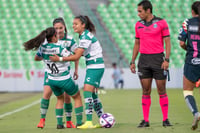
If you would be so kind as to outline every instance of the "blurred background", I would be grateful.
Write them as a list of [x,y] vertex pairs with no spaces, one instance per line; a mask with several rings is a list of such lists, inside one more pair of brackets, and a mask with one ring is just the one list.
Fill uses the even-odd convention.
[[[63,17],[66,23],[69,34],[75,38],[78,43],[78,35],[73,32],[72,23],[74,16],[80,15],[88,15],[96,27],[96,36],[102,45],[105,64],[106,66],[106,71],[102,80],[102,88],[114,89],[114,87],[111,75],[112,75],[112,63],[117,62],[118,67],[122,68],[125,71],[123,75],[125,82],[124,88],[129,89],[140,88],[139,81],[137,75],[131,73],[129,69],[129,63],[132,57],[132,53],[134,44],[134,38],[135,34],[134,30],[135,24],[139,19],[137,15],[137,4],[142,0],[0,0],[0,27],[1,31],[0,38],[0,91],[42,91],[44,71],[44,66],[43,62],[35,62],[34,59],[35,51],[26,52],[23,48],[22,43],[37,35],[44,29],[51,26],[54,18]],[[171,80],[167,85],[171,88],[182,88],[182,69],[184,62],[185,52],[179,46],[177,38],[180,27],[185,18],[191,18],[191,5],[195,0],[150,0],[153,5],[153,14],[159,17],[166,19],[169,25],[171,36],[171,41],[172,47],[170,61]],[[77,82],[82,88],[85,74],[85,63],[84,58],[80,58],[79,72],[80,78]],[[72,69],[75,67],[72,63]]]

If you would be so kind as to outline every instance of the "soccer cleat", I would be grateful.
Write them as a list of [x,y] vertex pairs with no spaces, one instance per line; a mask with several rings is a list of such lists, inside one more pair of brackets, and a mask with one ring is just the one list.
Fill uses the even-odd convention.
[[96,127],[92,124],[92,121],[86,121],[83,125],[79,126],[76,127],[79,129],[91,129]]
[[76,128],[76,127],[73,123],[72,121],[67,121],[66,126],[68,128]]
[[168,119],[167,118],[164,122],[163,120],[163,126],[165,127],[170,126],[174,126],[172,125],[171,125]]
[[145,120],[142,120],[140,124],[139,123],[138,128],[149,127],[150,126],[148,121],[147,123]]
[[93,126],[96,128],[102,128],[102,126],[98,123]]
[[65,128],[64,125],[57,125],[57,129],[64,129]]
[[77,122],[76,127],[77,128],[79,126],[83,125],[85,123],[82,122],[79,124]]
[[200,119],[200,113],[197,114],[199,115],[195,115],[194,118],[192,125],[192,128],[190,129],[194,130],[198,128],[198,123]]
[[45,118],[41,118],[39,124],[36,126],[39,128],[44,128],[45,124]]

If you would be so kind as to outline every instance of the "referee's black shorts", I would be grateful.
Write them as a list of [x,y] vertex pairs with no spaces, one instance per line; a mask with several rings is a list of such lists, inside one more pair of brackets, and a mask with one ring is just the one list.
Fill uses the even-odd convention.
[[161,68],[161,66],[164,60],[164,53],[161,53],[157,54],[140,54],[138,65],[138,74],[140,79],[153,78],[157,80],[162,80],[166,79],[167,75],[164,71],[165,70]]

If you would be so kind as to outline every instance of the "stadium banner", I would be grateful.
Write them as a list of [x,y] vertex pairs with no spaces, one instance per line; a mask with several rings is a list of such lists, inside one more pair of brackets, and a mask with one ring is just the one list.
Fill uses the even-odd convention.
[[[28,91],[32,92],[39,91],[43,91],[44,70],[0,70],[0,92],[26,92]],[[124,89],[140,89],[141,87],[139,79],[137,74],[132,74],[129,68],[123,68],[124,74],[123,72],[124,85]],[[170,80],[167,84],[167,88],[182,88],[182,79],[183,73],[182,69],[178,69],[174,68],[170,70]],[[106,68],[104,74],[103,78],[102,78],[100,87],[102,88],[109,89],[114,89],[114,83],[112,77],[113,69],[111,68]],[[79,88],[83,88],[83,86],[85,75],[85,69],[79,69],[79,76],[78,80],[74,81],[79,85]],[[152,88],[156,88],[155,81],[154,81],[152,85]],[[73,74],[73,68],[71,74],[72,76]]]

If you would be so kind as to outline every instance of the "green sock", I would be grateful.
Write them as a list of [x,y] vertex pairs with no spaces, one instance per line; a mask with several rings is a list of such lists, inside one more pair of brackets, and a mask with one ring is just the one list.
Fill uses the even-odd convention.
[[64,103],[65,114],[66,116],[66,121],[71,121],[72,105],[72,103]]
[[81,125],[82,123],[82,118],[83,110],[83,106],[81,106],[76,108],[75,109],[76,119],[77,125]]
[[57,125],[63,125],[63,108],[61,109],[55,109],[56,116],[57,120]]
[[88,91],[84,91],[85,106],[85,110],[86,116],[87,121],[92,121],[93,107],[93,103],[92,92]]
[[92,93],[92,96],[94,104],[94,109],[98,117],[100,118],[100,116],[104,113],[102,104],[99,98],[98,99],[98,94],[96,93]]
[[40,107],[41,118],[45,118],[46,116],[49,105],[49,99],[43,99],[42,97]]

